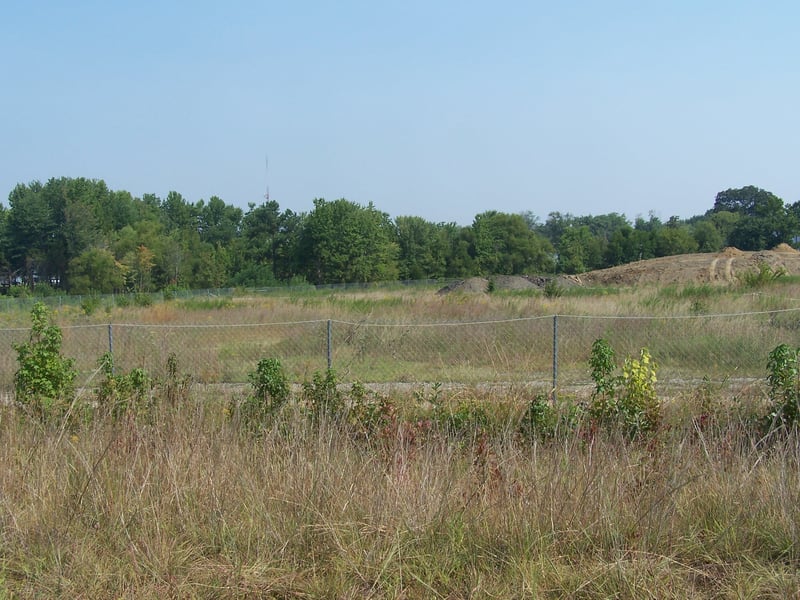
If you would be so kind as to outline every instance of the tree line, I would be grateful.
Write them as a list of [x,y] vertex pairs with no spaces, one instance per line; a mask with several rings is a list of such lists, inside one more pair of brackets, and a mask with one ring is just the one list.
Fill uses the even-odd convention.
[[431,222],[416,216],[390,217],[370,203],[365,206],[346,200],[315,199],[311,211],[296,214],[272,200],[249,204],[246,211],[214,197],[192,203],[173,190],[164,199],[150,193],[136,198],[130,192],[110,190],[103,180],[63,177],[17,185],[9,195],[7,207],[0,203],[0,280],[6,293],[45,285],[76,293],[144,292],[171,288],[206,288],[240,286],[267,286],[302,283],[323,284],[469,277],[474,275],[579,273],[655,257],[695,252],[714,252],[731,245],[744,250],[769,249],[780,243],[794,244],[800,234],[800,202],[790,205],[770,192],[751,186],[719,192],[708,212],[685,220],[673,216],[664,223],[653,214],[630,221],[618,213],[582,216],[553,212],[542,222],[534,213],[510,214],[491,210],[477,215],[470,226]]

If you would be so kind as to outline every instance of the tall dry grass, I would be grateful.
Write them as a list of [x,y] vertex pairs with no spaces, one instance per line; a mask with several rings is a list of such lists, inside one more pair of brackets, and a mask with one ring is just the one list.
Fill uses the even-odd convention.
[[0,412],[0,597],[170,598],[315,597],[346,598],[576,597],[581,598],[791,598],[800,588],[800,447],[794,434],[760,445],[735,418],[702,425],[684,418],[650,439],[633,442],[612,435],[571,433],[544,444],[523,440],[510,421],[491,435],[475,433],[450,438],[409,422],[363,437],[337,422],[310,423],[300,412],[289,410],[261,437],[242,434],[223,414],[227,401],[195,399],[177,408],[160,408],[149,421],[99,419],[70,431],[23,421],[10,408]]

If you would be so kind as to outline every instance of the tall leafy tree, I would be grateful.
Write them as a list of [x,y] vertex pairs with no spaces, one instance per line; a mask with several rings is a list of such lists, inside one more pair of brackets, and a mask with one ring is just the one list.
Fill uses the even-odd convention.
[[604,266],[610,267],[654,257],[653,244],[653,238],[650,231],[632,227],[628,225],[617,230],[612,234],[604,255]]
[[479,274],[478,265],[474,255],[474,243],[475,237],[473,228],[460,226],[455,223],[451,222],[440,224],[438,234],[445,251],[446,261],[445,277],[454,278],[468,277]]
[[448,245],[446,237],[441,234],[442,225],[431,223],[420,217],[410,216],[402,216],[395,219],[399,248],[399,278],[406,280],[415,280],[431,278],[440,278],[445,275],[447,266]]
[[195,206],[187,202],[180,193],[174,191],[170,191],[165,200],[160,204],[161,215],[167,232],[178,230],[188,231],[197,229],[197,210]]
[[125,287],[126,274],[127,268],[115,259],[114,255],[108,249],[93,247],[84,251],[78,256],[70,260],[69,275],[70,289],[71,293],[83,294],[95,292],[104,294],[123,291]]
[[565,228],[558,241],[558,268],[561,272],[574,274],[589,271],[602,265],[603,251],[603,244],[600,238],[593,235],[587,225]]
[[503,213],[496,211],[487,211],[476,216],[472,226],[474,233],[474,255],[482,274],[521,274],[529,272],[552,272],[554,251],[552,246],[548,240],[532,231],[522,216]]
[[398,274],[397,260],[398,248],[393,224],[386,213],[378,211],[371,202],[366,208],[342,198],[331,202],[316,198],[313,210],[307,215],[300,234],[298,254],[302,272],[311,283],[332,283],[386,281],[396,279]]
[[800,222],[790,207],[785,206],[783,200],[772,193],[754,186],[746,186],[742,188],[725,190],[717,194],[714,206],[711,212],[714,216],[724,213],[732,213],[738,217],[727,235],[727,244],[744,250],[759,250],[771,248],[782,242],[789,243],[797,235]]
[[198,215],[198,225],[201,241],[216,245],[228,245],[237,237],[241,226],[242,216],[242,210],[234,206],[227,205],[218,196],[212,196],[206,205],[201,199],[196,208]]
[[703,253],[719,251],[723,246],[725,239],[710,219],[702,219],[693,224],[692,234],[697,244],[698,251]]
[[20,184],[16,186],[9,196],[10,209],[7,218],[7,230],[8,258],[12,269],[23,277],[27,284],[32,287],[37,276],[45,275],[51,270],[46,258],[51,252],[52,241],[56,238],[57,226],[52,209],[45,194],[41,183],[35,181],[28,185]]

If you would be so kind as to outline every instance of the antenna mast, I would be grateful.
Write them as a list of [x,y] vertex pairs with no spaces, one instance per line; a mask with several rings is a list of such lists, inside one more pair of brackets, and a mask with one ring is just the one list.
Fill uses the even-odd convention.
[[265,171],[266,187],[266,191],[264,195],[265,200],[268,202],[270,198],[269,189],[268,165],[268,155],[266,155],[265,158]]

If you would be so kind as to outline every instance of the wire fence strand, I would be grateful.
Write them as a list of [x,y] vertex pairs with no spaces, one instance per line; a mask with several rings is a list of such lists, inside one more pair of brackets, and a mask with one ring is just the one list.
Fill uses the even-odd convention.
[[[154,376],[164,376],[169,355],[176,355],[180,369],[202,383],[244,383],[261,358],[279,358],[292,382],[301,383],[331,365],[342,380],[369,383],[391,383],[530,384],[546,388],[578,386],[591,384],[588,364],[593,340],[604,337],[615,351],[619,362],[647,347],[659,367],[659,384],[686,387],[705,379],[720,383],[763,379],[768,354],[778,343],[800,346],[800,308],[767,312],[679,317],[606,317],[565,315],[468,322],[406,323],[355,322],[324,320],[267,323],[162,325],[120,323],[63,327],[63,355],[74,358],[81,383],[96,369],[100,356],[111,350],[116,368],[122,372],[141,367]],[[16,365],[15,345],[28,340],[29,328],[0,329],[0,382],[1,390],[11,392]]]

